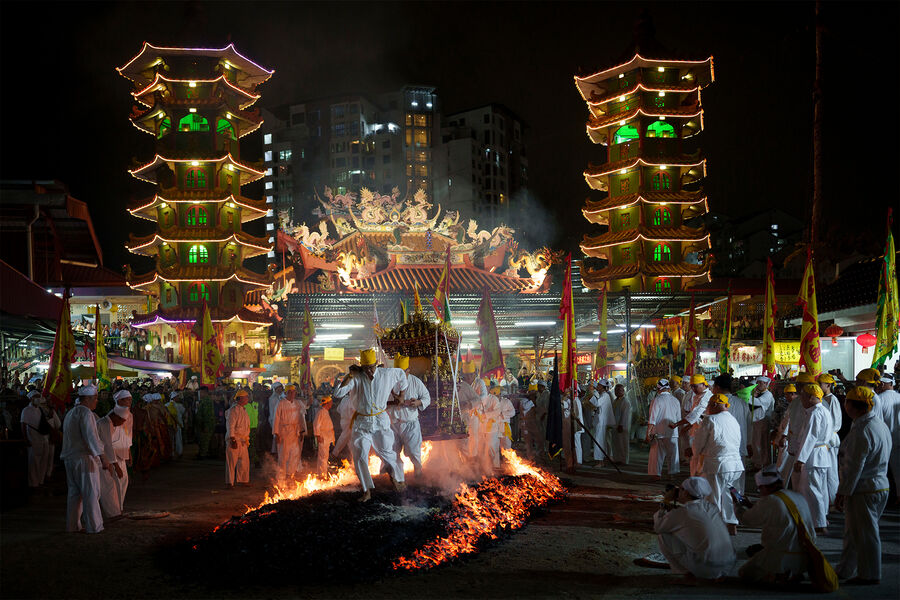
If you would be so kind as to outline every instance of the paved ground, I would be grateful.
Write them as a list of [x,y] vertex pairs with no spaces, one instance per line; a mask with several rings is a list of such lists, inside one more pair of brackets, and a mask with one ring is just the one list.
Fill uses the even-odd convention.
[[[749,588],[735,580],[720,584],[690,585],[667,571],[639,568],[631,561],[657,549],[650,525],[656,503],[646,499],[662,492],[663,485],[645,481],[646,452],[635,450],[632,463],[621,475],[610,469],[582,467],[576,475],[565,478],[572,488],[569,498],[510,539],[462,563],[420,574],[391,577],[370,585],[304,586],[300,575],[296,586],[272,588],[263,582],[251,588],[229,586],[226,572],[219,581],[207,582],[175,577],[166,549],[179,540],[204,533],[217,524],[259,502],[265,489],[261,476],[250,488],[223,490],[223,463],[187,459],[158,468],[146,482],[133,481],[126,503],[127,511],[169,511],[165,519],[115,521],[100,535],[64,534],[65,481],[60,477],[52,490],[32,498],[26,506],[2,512],[0,527],[0,587],[4,598],[318,598],[586,598],[603,596],[613,598],[722,598],[769,598],[817,597],[806,590]],[[900,514],[889,510],[882,520],[884,579],[879,587],[844,587],[830,598],[900,598]],[[842,540],[837,536],[820,539],[820,547],[836,566]],[[758,532],[742,530],[733,541],[740,557],[747,546],[758,541]],[[832,531],[842,532],[842,516],[832,515]]]

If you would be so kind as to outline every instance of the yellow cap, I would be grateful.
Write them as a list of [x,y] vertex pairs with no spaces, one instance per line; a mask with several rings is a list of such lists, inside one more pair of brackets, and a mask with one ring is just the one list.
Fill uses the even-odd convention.
[[375,365],[377,361],[376,358],[376,352],[374,348],[369,349],[361,350],[360,359],[360,366],[368,366]]
[[715,404],[723,404],[726,408],[730,407],[730,403],[728,397],[724,394],[714,394],[709,401]]
[[247,391],[243,389],[239,389],[235,394],[234,398],[237,399],[241,397],[249,397],[249,395]]
[[403,356],[402,354],[398,354],[394,357],[394,361],[393,363],[395,368],[403,369],[404,370],[409,368],[409,364],[410,360],[408,356]]
[[823,398],[824,394],[822,390],[818,385],[812,384],[806,384],[803,389],[804,392],[819,399]]
[[797,391],[796,386],[793,384],[787,384],[784,388],[784,392],[787,393],[796,393]]
[[874,392],[870,388],[863,386],[857,386],[848,391],[846,398],[847,400],[864,403],[867,405],[869,410],[873,409],[874,403]]
[[695,374],[691,376],[690,385],[699,384],[707,384],[707,380],[705,379],[704,375],[700,374]]
[[864,369],[857,374],[856,379],[859,382],[874,384],[880,380],[880,373],[876,369],[868,368]]
[[462,370],[463,374],[474,374],[476,371],[476,367],[474,362],[464,362]]
[[495,385],[491,387],[489,391],[491,395],[499,396],[501,392],[501,386],[497,385]]
[[818,383],[833,384],[835,383],[834,377],[828,373],[821,373],[817,379]]
[[673,375],[671,378],[671,382],[675,385],[680,385],[682,382],[682,377],[681,377],[677,375]]
[[325,395],[327,396],[323,396],[320,400],[320,404],[322,404],[329,403],[333,401],[333,399],[331,395]]
[[538,385],[537,387],[537,383],[530,383],[528,387],[528,391],[537,391]]
[[815,379],[811,373],[804,371],[799,374],[797,378],[797,384],[809,384],[816,383]]
[[290,383],[288,385],[284,387],[285,391],[289,391],[294,390],[294,392],[297,388],[296,384]]

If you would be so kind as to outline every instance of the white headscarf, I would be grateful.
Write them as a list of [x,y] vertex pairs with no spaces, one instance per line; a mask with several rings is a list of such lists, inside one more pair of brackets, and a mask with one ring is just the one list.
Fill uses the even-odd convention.
[[682,482],[681,487],[690,495],[696,499],[702,498],[711,494],[712,493],[712,489],[708,481],[702,477],[691,477]]
[[81,387],[78,391],[78,395],[83,397],[90,396],[96,396],[98,392],[97,386],[92,384],[88,384]]

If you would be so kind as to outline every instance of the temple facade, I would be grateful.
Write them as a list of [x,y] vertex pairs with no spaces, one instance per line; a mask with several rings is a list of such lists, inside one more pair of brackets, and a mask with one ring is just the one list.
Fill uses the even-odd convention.
[[241,187],[265,176],[261,166],[241,160],[240,139],[261,127],[259,111],[250,108],[260,98],[255,89],[273,74],[239,54],[232,45],[220,49],[162,48],[145,43],[141,52],[117,71],[132,82],[135,105],[130,119],[134,127],[156,139],[155,157],[129,171],[133,176],[156,186],[155,193],[128,208],[133,216],[155,222],[156,232],[139,238],[132,235],[126,247],[133,253],[155,258],[155,269],[139,275],[126,268],[127,285],[150,295],[156,308],[147,314],[134,314],[133,326],[155,329],[163,346],[176,349],[176,360],[193,364],[198,362],[190,331],[207,304],[213,322],[220,334],[220,343],[236,346],[246,345],[254,329],[262,340],[269,318],[245,308],[245,297],[249,291],[268,287],[272,274],[258,274],[243,267],[244,260],[271,251],[269,240],[244,233],[242,224],[266,217],[266,202],[243,197]]
[[698,149],[692,152],[693,138],[704,129],[701,91],[714,81],[713,57],[697,60],[677,59],[652,40],[637,43],[616,65],[575,79],[575,84],[590,113],[586,132],[592,143],[607,146],[607,162],[589,166],[583,173],[589,188],[603,194],[586,201],[582,213],[588,221],[605,227],[605,233],[584,236],[581,247],[585,256],[606,260],[605,267],[582,269],[582,281],[587,288],[606,288],[612,291],[677,292],[709,279],[709,235],[702,226],[690,226],[686,223],[708,212],[707,199],[701,183],[706,174],[706,161]]

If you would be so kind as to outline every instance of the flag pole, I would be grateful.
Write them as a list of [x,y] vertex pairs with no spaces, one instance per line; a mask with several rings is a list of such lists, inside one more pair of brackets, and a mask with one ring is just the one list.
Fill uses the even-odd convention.
[[439,400],[440,396],[439,381],[439,346],[438,329],[436,324],[435,333],[435,348],[434,357],[435,379],[435,391],[436,425],[439,429]]

